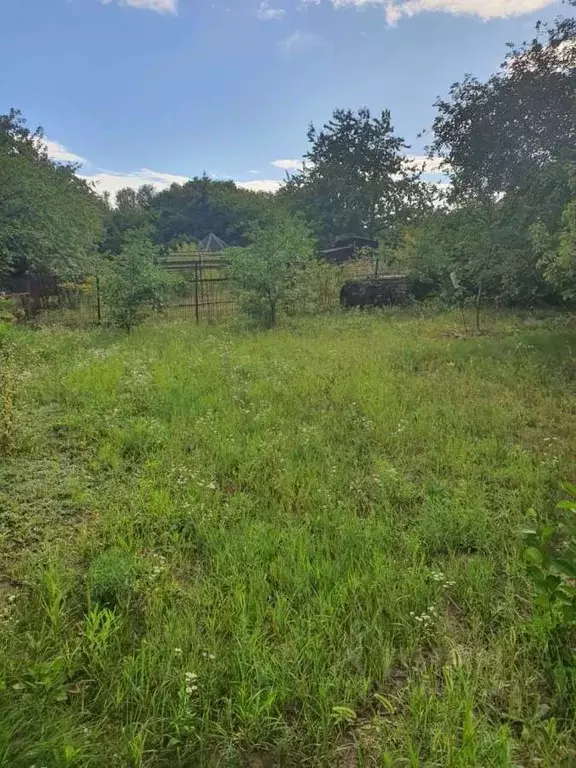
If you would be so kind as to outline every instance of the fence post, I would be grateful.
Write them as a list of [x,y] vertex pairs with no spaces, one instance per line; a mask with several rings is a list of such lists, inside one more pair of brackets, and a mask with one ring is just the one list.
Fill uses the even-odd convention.
[[196,261],[195,266],[195,313],[196,323],[199,323],[199,298],[198,294],[199,282],[198,268],[198,264]]
[[97,310],[97,324],[101,326],[101,305],[100,288],[100,284],[99,277],[96,277],[96,288]]

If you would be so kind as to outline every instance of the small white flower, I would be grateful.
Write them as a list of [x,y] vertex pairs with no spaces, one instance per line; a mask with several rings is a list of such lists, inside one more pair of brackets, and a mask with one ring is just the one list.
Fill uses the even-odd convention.
[[189,695],[193,693],[198,690],[198,686],[194,685],[190,686],[187,686],[186,689],[186,693]]
[[174,649],[174,653],[177,655],[182,655],[183,652],[181,648],[177,647],[175,648]]

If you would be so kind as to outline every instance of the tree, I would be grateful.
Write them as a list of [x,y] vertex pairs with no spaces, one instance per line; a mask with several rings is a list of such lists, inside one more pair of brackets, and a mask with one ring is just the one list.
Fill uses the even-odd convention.
[[153,185],[143,185],[137,190],[128,187],[119,190],[116,194],[114,208],[108,203],[104,225],[104,229],[100,248],[102,252],[111,255],[118,255],[127,241],[131,239],[136,232],[147,233],[152,237],[154,230],[155,217],[151,210],[154,191]]
[[[537,35],[533,40],[511,51],[498,72],[483,83],[470,76],[452,86],[448,98],[436,100],[438,114],[433,123],[434,141],[430,150],[443,157],[451,170],[454,193],[503,193],[517,188],[530,176],[543,169],[551,162],[566,162],[576,159],[576,21],[572,19],[559,19],[552,25],[537,24]],[[576,0],[570,0],[570,5],[576,5]]]
[[311,148],[305,155],[303,169],[288,180],[280,196],[293,210],[302,210],[323,245],[330,245],[336,235],[352,235],[389,238],[392,230],[396,231],[401,220],[421,199],[422,188],[416,183],[420,175],[406,163],[403,151],[406,147],[403,138],[395,136],[389,111],[384,111],[374,118],[366,107],[356,113],[349,109],[337,109],[330,120],[319,131],[312,125],[307,133]]
[[96,245],[100,235],[104,210],[102,202],[88,184],[76,175],[77,166],[52,162],[48,157],[41,128],[29,131],[20,112],[13,109],[6,115],[0,116],[0,275],[18,275],[31,271],[39,273],[53,273],[63,276],[77,276],[93,270],[96,259]]
[[570,181],[572,196],[565,205],[561,219],[561,226],[555,231],[547,227],[544,221],[540,219],[533,224],[530,231],[534,248],[540,256],[540,263],[545,277],[553,287],[559,291],[564,300],[572,302],[576,299],[576,164],[571,167]]
[[151,200],[150,209],[154,217],[154,239],[159,245],[168,246],[175,242],[192,241],[199,241],[212,232],[232,246],[240,246],[246,244],[248,231],[261,219],[268,207],[272,207],[274,203],[271,195],[244,190],[238,187],[231,181],[215,181],[205,175],[195,178],[183,185],[173,184],[170,188],[155,195]]
[[268,327],[275,326],[279,307],[298,298],[305,288],[307,270],[314,265],[315,242],[307,226],[296,218],[282,211],[276,211],[269,216],[265,225],[254,229],[251,234],[251,242],[247,247],[230,250],[231,264],[229,270],[230,276],[239,292],[245,311]]
[[157,265],[157,249],[143,232],[132,232],[117,257],[109,264],[104,286],[106,302],[112,323],[130,333],[133,327],[142,322],[153,307],[161,305],[168,289],[173,283],[173,278]]
[[[576,21],[561,18],[552,25],[538,25],[535,39],[511,51],[499,71],[484,83],[468,75],[463,82],[453,84],[448,98],[437,100],[438,114],[433,125],[434,139],[429,152],[442,157],[451,177],[450,199],[453,210],[445,215],[450,224],[444,231],[448,239],[443,245],[468,291],[475,285],[478,296],[516,305],[528,305],[541,301],[555,301],[553,283],[543,274],[542,235],[533,227],[536,221],[553,241],[557,238],[564,210],[570,199],[569,169],[576,157]],[[463,250],[457,244],[466,244]]]

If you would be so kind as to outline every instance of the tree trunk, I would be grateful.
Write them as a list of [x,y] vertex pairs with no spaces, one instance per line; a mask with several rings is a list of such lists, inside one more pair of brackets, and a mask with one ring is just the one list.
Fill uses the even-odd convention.
[[276,322],[276,299],[270,299],[270,311],[268,321],[268,327],[271,328],[275,326]]
[[479,282],[475,305],[476,307],[476,328],[478,333],[481,334],[480,316],[481,308],[482,286],[482,281],[480,278]]

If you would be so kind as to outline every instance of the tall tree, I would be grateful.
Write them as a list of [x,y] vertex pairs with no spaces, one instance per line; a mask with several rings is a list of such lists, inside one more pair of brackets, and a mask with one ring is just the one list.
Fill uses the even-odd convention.
[[154,188],[150,185],[142,185],[139,189],[127,188],[120,189],[116,194],[114,207],[108,203],[100,249],[107,254],[118,256],[127,242],[137,233],[145,236],[152,235],[155,217],[151,209],[154,195]]
[[100,236],[103,212],[103,204],[88,184],[76,175],[77,165],[53,163],[48,156],[41,129],[29,130],[20,112],[13,109],[8,114],[0,116],[0,274],[22,274],[29,271],[67,275],[80,275],[93,268],[96,255],[96,244]]
[[415,183],[420,175],[408,167],[403,151],[407,148],[402,138],[395,135],[389,110],[373,117],[367,108],[355,112],[349,109],[336,109],[330,120],[319,130],[312,125],[307,133],[311,147],[305,156],[303,170],[290,178],[280,196],[296,209],[301,208],[322,243],[329,244],[336,235],[355,235],[373,237],[385,235],[419,198],[422,189]]
[[[494,298],[512,303],[528,304],[545,299],[554,299],[553,290],[544,278],[542,251],[543,237],[534,237],[534,232],[547,233],[553,240],[561,225],[563,212],[571,197],[570,168],[576,159],[576,20],[563,18],[550,25],[538,24],[536,38],[511,51],[497,73],[483,83],[471,76],[452,86],[448,98],[437,100],[438,114],[433,124],[434,138],[430,151],[442,157],[451,176],[451,198],[458,211],[451,219],[466,223],[466,250],[456,262],[463,282],[471,280],[478,283],[478,297],[484,291]],[[534,222],[540,222],[538,230],[533,230]]]
[[[431,150],[443,157],[451,169],[454,193],[501,193],[520,187],[526,179],[553,162],[565,163],[576,159],[576,21],[572,18],[563,18],[550,25],[537,24],[537,36],[532,40],[511,51],[497,73],[483,83],[471,76],[451,86],[448,99],[437,99],[438,114],[433,124],[434,140]],[[569,5],[576,5],[576,0],[570,0]]]
[[231,181],[215,181],[205,175],[193,179],[183,185],[174,184],[168,189],[159,193],[152,198],[150,208],[155,218],[155,238],[159,244],[165,245],[184,240],[199,241],[212,232],[232,246],[240,246],[246,243],[246,233],[262,216],[267,208],[273,204],[271,195],[244,190],[238,187]]

